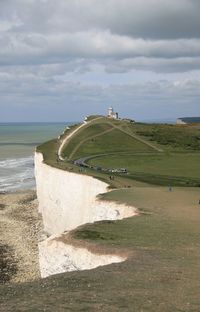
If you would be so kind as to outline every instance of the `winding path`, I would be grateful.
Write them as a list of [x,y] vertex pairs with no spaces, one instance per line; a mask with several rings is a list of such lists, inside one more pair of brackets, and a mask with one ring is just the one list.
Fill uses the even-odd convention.
[[143,143],[148,146],[159,152],[163,152],[163,150],[157,147],[143,139],[134,134],[132,134],[126,131],[115,125],[110,122],[107,122],[110,124],[115,128],[126,134],[140,142]]
[[[157,147],[143,139],[134,134],[132,134],[122,129],[109,121],[105,122],[113,127],[111,128],[113,129],[109,129],[100,133],[100,134],[95,135],[80,142],[75,148],[71,154],[70,153],[69,159],[73,158],[72,157],[81,145],[88,140],[102,135],[113,130],[114,129],[116,129],[137,140],[146,145],[159,152],[163,152],[163,150]],[[65,138],[62,142],[58,150],[58,154],[59,160],[63,161],[66,159],[62,157],[62,152],[65,145],[66,148],[67,143],[70,141],[73,136],[83,128],[85,128],[89,126],[92,123],[100,119],[105,118],[103,117],[98,117],[88,122],[86,122],[82,124],[72,132],[68,135]]]
[[105,134],[106,133],[110,132],[114,130],[114,127],[111,127],[113,128],[104,131],[100,133],[90,137],[86,139],[81,141],[75,148],[71,154],[70,154],[68,159],[71,160],[71,159],[76,152],[82,144],[83,144],[89,140],[90,140]]
[[62,151],[64,147],[68,142],[73,137],[75,133],[77,133],[80,129],[85,128],[90,124],[95,121],[104,117],[99,117],[97,118],[96,118],[88,122],[86,122],[82,124],[72,132],[68,135],[65,138],[62,142],[58,150],[58,155],[59,159],[63,161],[65,160],[62,156]]

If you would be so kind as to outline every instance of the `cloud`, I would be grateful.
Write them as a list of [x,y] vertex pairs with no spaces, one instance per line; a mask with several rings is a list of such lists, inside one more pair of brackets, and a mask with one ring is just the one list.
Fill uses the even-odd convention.
[[87,114],[93,114],[97,112],[103,115],[106,111],[108,106],[111,104],[117,109],[122,117],[129,116],[138,120],[144,119],[163,118],[168,117],[174,119],[181,115],[196,115],[200,114],[199,106],[200,88],[200,79],[168,80],[146,81],[101,85],[97,83],[82,82],[77,80],[76,76],[68,77],[62,75],[62,70],[60,76],[51,75],[55,68],[51,66],[46,65],[41,67],[36,71],[29,68],[24,68],[24,71],[17,67],[13,70],[6,70],[0,74],[0,90],[1,98],[0,107],[1,111],[0,122],[11,116],[12,118],[11,110],[20,119],[20,114],[29,121],[42,120],[75,120],[83,118]]
[[1,119],[8,119],[10,110],[20,118],[20,111],[24,110],[23,116],[36,121],[40,110],[40,118],[46,119],[46,111],[53,119],[62,120],[64,115],[71,111],[70,119],[83,116],[79,110],[89,113],[104,112],[108,105],[113,104],[118,109],[127,114],[132,114],[137,117],[158,114],[169,117],[182,111],[181,115],[194,112],[200,114],[198,101],[200,85],[200,21],[199,17],[200,5],[199,0],[98,0],[0,0],[0,73]]
[[[0,42],[1,46],[0,57],[0,65],[49,64],[71,62],[71,58],[78,59],[84,58],[89,64],[94,61],[105,65],[107,72],[114,68],[116,59],[122,63],[129,63],[129,67],[123,66],[123,71],[146,66],[152,70],[159,71],[159,66],[161,62],[160,71],[165,70],[168,65],[170,70],[182,71],[194,69],[193,62],[197,64],[199,70],[199,61],[195,59],[200,57],[200,20],[198,15],[200,4],[197,0],[171,0],[167,1],[161,0],[133,0],[104,0],[100,1],[94,0],[77,1],[67,0],[60,0],[58,3],[52,0],[27,0],[18,0],[14,1],[8,0],[2,2],[0,14],[2,21],[0,25]],[[177,60],[178,66],[173,66]],[[111,65],[107,68],[108,61]],[[137,65],[138,60],[141,67]]]
[[120,0],[78,0],[74,1],[70,0],[59,0],[59,2],[52,0],[15,0],[14,4],[12,0],[5,0],[1,2],[1,15],[13,22],[13,20],[22,21],[19,25],[13,24],[12,28],[16,31],[20,31],[29,32],[30,30],[37,33],[60,32],[69,32],[73,33],[83,31],[87,31],[92,29],[109,30],[113,33],[131,36],[135,38],[150,38],[163,39],[200,37],[198,30],[200,26],[199,14],[200,4],[198,0],[127,0],[122,1]]
[[[134,68],[142,68],[146,67],[156,71],[162,71],[169,67],[169,71],[185,71],[193,69],[199,69],[200,47],[200,39],[159,40],[155,41],[140,39],[134,39],[129,37],[114,35],[109,32],[103,32],[91,31],[89,32],[81,32],[73,34],[69,33],[53,35],[29,34],[17,34],[0,36],[0,43],[2,47],[0,54],[0,66],[8,65],[41,64],[70,63],[73,58],[79,67],[80,62],[76,60],[85,59],[89,65],[94,60],[100,64],[104,64],[108,72],[117,67],[115,61],[120,62],[118,67],[128,71]],[[107,69],[108,61],[111,65]]]
[[144,70],[159,73],[161,72],[166,73],[189,72],[193,70],[197,70],[200,69],[200,57],[178,57],[174,58],[152,57],[134,57],[136,58],[131,58],[120,60],[115,60],[111,63],[108,62],[105,67],[105,70],[109,73],[125,73],[130,71],[133,69],[138,70]]

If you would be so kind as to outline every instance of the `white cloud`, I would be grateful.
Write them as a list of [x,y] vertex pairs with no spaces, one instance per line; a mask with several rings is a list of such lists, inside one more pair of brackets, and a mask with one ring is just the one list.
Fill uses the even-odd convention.
[[[0,95],[2,99],[0,105],[3,106],[1,118],[8,118],[3,114],[15,104],[15,108],[28,105],[32,108],[31,119],[36,113],[36,107],[45,106],[51,107],[53,117],[53,105],[60,108],[60,113],[64,112],[65,108],[77,113],[77,107],[82,106],[91,113],[95,106],[96,111],[101,111],[101,106],[105,108],[108,104],[113,103],[119,108],[123,106],[127,113],[131,112],[131,107],[136,107],[138,117],[142,111],[146,115],[145,107],[157,107],[156,112],[167,115],[167,104],[179,111],[182,103],[182,108],[189,107],[200,114],[198,99],[199,95],[200,63],[200,21],[199,16],[200,4],[198,0],[72,0],[0,0]],[[56,111],[58,120],[63,117]],[[119,77],[112,83],[113,76]],[[137,82],[137,76],[140,76],[140,83]],[[123,78],[119,78],[120,73]],[[175,79],[176,74],[179,78]]]
[[[191,69],[195,69],[192,64],[200,54],[200,20],[198,15],[200,4],[197,0],[171,0],[167,1],[161,0],[123,0],[83,0],[61,0],[57,2],[53,0],[44,1],[40,0],[18,0],[14,1],[8,0],[0,3],[2,21],[0,25],[0,41],[1,45],[0,58],[0,65],[60,63],[67,62],[69,58],[86,58],[89,64],[94,59],[101,64],[109,62],[114,68],[116,58],[125,63],[127,58],[134,59],[130,64],[131,68],[136,68],[138,59],[143,57],[151,60],[146,64],[151,63],[151,70],[158,71],[161,57],[171,70],[177,58],[187,58],[185,67],[184,60],[174,69],[178,71],[188,70],[191,62]],[[129,68],[124,67],[124,70],[131,70]],[[189,63],[188,58],[193,58]]]
[[200,79],[166,80],[135,82],[102,85],[94,83],[86,83],[76,80],[76,76],[67,78],[60,69],[60,76],[51,75],[55,68],[50,65],[40,66],[36,72],[34,68],[26,67],[23,71],[17,67],[14,69],[0,73],[0,88],[1,100],[0,104],[1,114],[1,121],[10,114],[11,109],[19,113],[26,111],[28,120],[62,120],[67,118],[72,120],[81,118],[86,114],[105,113],[107,108],[110,103],[119,111],[122,116],[131,116],[137,119],[145,119],[163,117],[175,118],[187,112],[191,115],[200,113],[199,108],[200,86]]
[[[200,25],[199,16],[199,12],[200,4],[198,0],[128,0],[72,0],[60,0],[57,2],[53,0],[44,1],[40,0],[35,1],[27,0],[8,0],[1,2],[1,15],[11,20],[15,15],[21,21],[23,26],[18,28],[22,31],[26,32],[31,30],[34,32],[74,32],[85,31],[93,29],[110,30],[112,33],[130,35],[134,37],[157,38],[174,38],[199,37],[199,33],[198,29]],[[14,28],[17,32],[17,27]]]
[[[159,40],[153,40],[135,39],[125,36],[114,35],[108,31],[101,32],[97,31],[91,31],[87,32],[80,32],[73,34],[69,33],[49,34],[45,36],[40,34],[7,34],[0,37],[1,48],[0,53],[0,65],[45,64],[63,63],[70,62],[72,58],[76,62],[81,58],[86,60],[89,65],[94,59],[101,64],[105,64],[108,72],[113,70],[124,71],[128,71],[135,68],[145,68],[157,71],[167,70],[167,66],[170,71],[186,71],[192,69],[199,69],[200,47],[200,39]],[[119,62],[117,66],[115,62]],[[106,66],[109,62],[110,66]]]

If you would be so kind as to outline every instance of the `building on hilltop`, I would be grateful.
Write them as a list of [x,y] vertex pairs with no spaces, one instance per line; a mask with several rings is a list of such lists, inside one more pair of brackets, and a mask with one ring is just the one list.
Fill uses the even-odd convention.
[[109,107],[108,112],[108,116],[109,118],[118,119],[118,114],[116,111],[115,113],[112,107]]

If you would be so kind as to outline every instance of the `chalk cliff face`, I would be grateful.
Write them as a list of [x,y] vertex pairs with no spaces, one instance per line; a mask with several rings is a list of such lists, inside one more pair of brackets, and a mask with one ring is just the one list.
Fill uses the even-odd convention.
[[41,277],[44,278],[50,275],[66,272],[73,271],[87,270],[95,268],[99,266],[107,265],[113,263],[117,263],[125,261],[126,257],[116,255],[108,254],[110,255],[101,254],[103,255],[93,253],[85,248],[78,248],[71,245],[60,242],[53,238],[49,238],[39,244],[40,263],[40,267]]
[[35,153],[35,173],[37,189],[37,195],[39,203],[39,210],[42,214],[43,218],[44,228],[49,234],[57,234],[71,230],[83,224],[101,220],[113,220],[120,219],[134,215],[135,211],[134,207],[128,207],[124,205],[119,205],[111,202],[101,201],[96,198],[98,194],[106,192],[108,185],[92,177],[61,170],[47,165],[43,161],[43,155],[39,153]]
[[54,238],[65,232],[69,231],[83,224],[103,220],[115,220],[133,216],[138,213],[134,207],[128,206],[106,201],[98,200],[97,195],[106,192],[108,185],[92,177],[62,170],[52,167],[44,163],[42,154],[36,152],[35,157],[35,172],[37,191],[37,195],[39,203],[39,210],[42,214],[43,219],[44,229],[51,237],[44,241],[39,243],[39,257],[41,277],[45,277],[50,275],[68,271],[88,269],[94,268],[101,265],[124,261],[127,257],[122,257],[115,255],[96,255],[83,248],[71,246],[60,241]]

